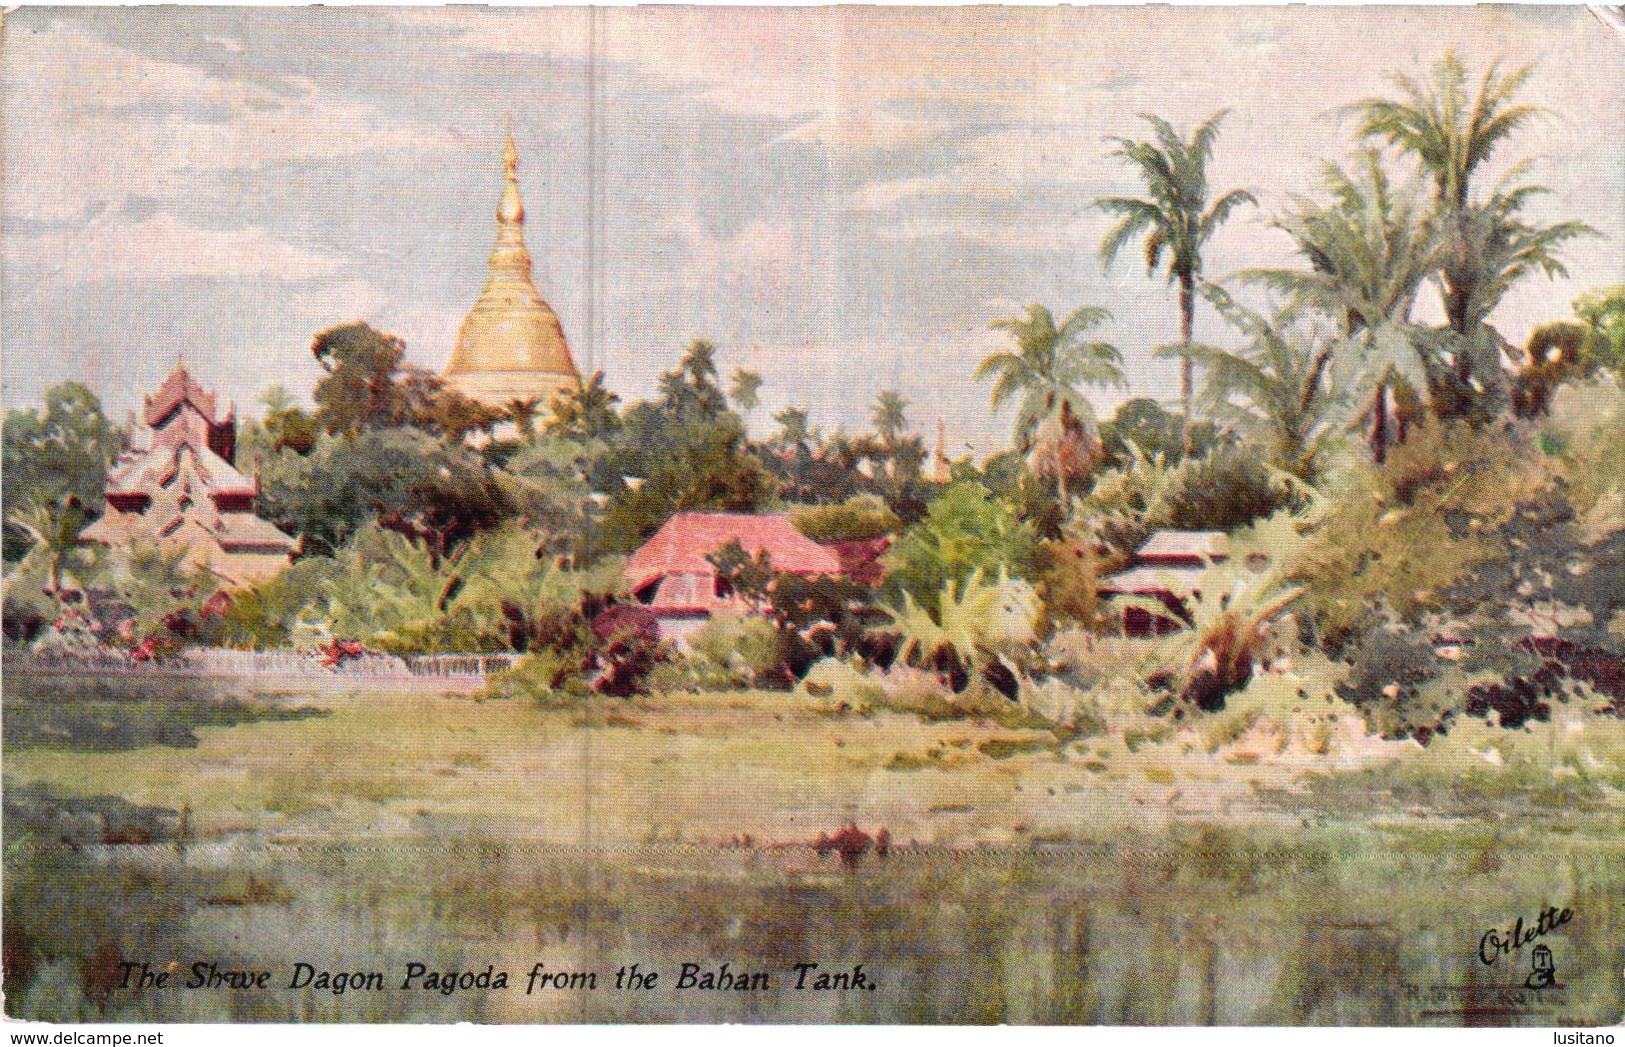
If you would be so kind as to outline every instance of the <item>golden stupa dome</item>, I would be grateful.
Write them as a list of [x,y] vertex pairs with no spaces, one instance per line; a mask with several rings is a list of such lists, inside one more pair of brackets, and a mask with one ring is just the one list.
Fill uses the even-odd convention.
[[543,299],[532,280],[532,260],[523,238],[524,210],[517,184],[518,153],[510,131],[504,143],[502,155],[505,183],[497,211],[498,233],[490,255],[488,277],[483,290],[461,326],[444,378],[449,386],[488,406],[503,407],[515,400],[539,399],[544,405],[554,393],[576,388],[580,379],[557,315]]

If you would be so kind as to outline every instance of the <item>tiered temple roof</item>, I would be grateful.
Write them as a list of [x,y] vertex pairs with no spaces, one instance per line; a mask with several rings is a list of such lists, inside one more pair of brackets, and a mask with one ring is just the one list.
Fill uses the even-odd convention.
[[126,450],[109,467],[106,482],[107,512],[84,531],[84,539],[110,545],[146,540],[186,548],[193,565],[211,571],[230,587],[250,584],[283,570],[297,546],[296,541],[254,513],[258,481],[238,470],[234,463],[236,426],[233,409],[217,417],[217,400],[178,365],[155,394],[146,398],[143,418],[151,429],[148,446]]

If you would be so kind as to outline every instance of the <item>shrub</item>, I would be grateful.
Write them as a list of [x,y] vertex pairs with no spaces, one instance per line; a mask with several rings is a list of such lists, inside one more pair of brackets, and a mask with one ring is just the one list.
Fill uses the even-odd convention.
[[276,576],[251,587],[234,593],[230,606],[223,615],[208,622],[203,626],[204,640],[215,645],[238,648],[263,649],[289,645],[294,628],[307,611],[314,611],[322,602],[322,583],[336,571],[334,560],[324,557],[309,557],[298,560]]
[[1414,737],[1425,745],[1433,735],[1446,732],[1460,705],[1466,689],[1465,679],[1439,680],[1439,661],[1425,632],[1388,622],[1370,628],[1351,648],[1348,680],[1337,687],[1337,695],[1358,708],[1370,728],[1386,738]]
[[1228,444],[1214,447],[1206,455],[1185,460],[1173,468],[1169,487],[1164,494],[1164,516],[1155,526],[1181,529],[1229,531],[1268,516],[1291,504],[1291,494],[1269,471],[1257,453],[1246,445]]
[[1306,751],[1323,753],[1337,724],[1346,717],[1357,714],[1357,709],[1334,695],[1330,682],[1337,674],[1332,664],[1317,659],[1314,665],[1306,665],[1303,673],[1291,675],[1265,674],[1253,677],[1248,684],[1228,697],[1223,710],[1204,718],[1201,725],[1207,748],[1211,751],[1234,741],[1256,724],[1267,719],[1278,731],[1282,748],[1295,743]]
[[1169,464],[1162,453],[1147,454],[1131,441],[1125,444],[1128,456],[1119,466],[1099,472],[1088,494],[1080,502],[1074,517],[1088,518],[1094,536],[1115,553],[1108,570],[1129,557],[1153,531],[1163,528],[1228,531],[1252,523],[1294,503],[1292,494],[1247,446],[1231,443],[1212,446],[1204,455]]
[[750,615],[717,614],[688,640],[689,654],[683,661],[701,662],[713,670],[709,679],[724,681],[720,686],[753,687],[763,683],[780,684],[786,680],[787,639],[784,633],[763,617]]
[[979,568],[959,587],[948,581],[937,599],[938,610],[934,616],[905,592],[903,609],[881,608],[892,620],[882,630],[899,636],[899,657],[910,664],[940,668],[981,669],[985,675],[1011,674],[1010,659],[1022,659],[1031,654],[1041,609],[1035,588],[1025,581],[1010,578],[1002,569],[997,583],[985,583]]
[[907,595],[933,615],[938,609],[939,597],[947,583],[960,583],[979,570],[986,576],[1003,570],[1015,578],[1030,578],[1038,572],[1037,539],[1031,525],[1018,518],[1009,505],[991,496],[985,488],[971,482],[958,482],[928,504],[925,518],[905,530],[883,559],[889,573],[885,588],[895,602]]
[[637,632],[619,633],[594,653],[591,662],[598,670],[590,686],[597,693],[613,697],[626,697],[649,693],[649,680],[653,671],[671,657],[671,647],[664,642]]
[[806,641],[826,654],[839,654],[860,645],[864,634],[866,619],[873,605],[874,591],[870,586],[848,578],[827,576],[805,576],[783,573],[775,576],[769,594],[769,613],[780,628]]
[[668,694],[688,693],[695,694],[735,690],[745,686],[738,675],[724,665],[677,650],[672,657],[653,667],[647,679],[648,690],[653,693]]
[[[1415,626],[1426,612],[1441,608],[1440,594],[1452,585],[1471,585],[1473,575],[1492,562],[1516,565],[1497,529],[1529,502],[1550,479],[1547,469],[1513,438],[1459,424],[1422,426],[1391,452],[1384,466],[1361,466],[1350,476],[1345,495],[1330,501],[1301,559],[1306,605],[1319,632],[1319,639],[1332,651],[1375,627],[1386,613]],[[1484,603],[1483,593],[1471,602]]]
[[892,711],[914,714],[928,721],[942,721],[966,718],[993,720],[1009,726],[1032,725],[1024,709],[979,679],[973,679],[957,694],[938,676],[918,670],[895,666],[881,679],[881,696],[876,704]]
[[1091,625],[1095,623],[1099,609],[1098,584],[1107,561],[1098,551],[1093,536],[1069,531],[1060,538],[1043,542],[1040,551],[1043,567],[1038,579],[1038,590],[1044,612],[1039,631],[1047,632],[1060,623]]
[[902,521],[879,496],[865,494],[852,497],[838,504],[797,507],[791,510],[791,520],[798,531],[815,542],[823,544],[872,540],[902,530]]
[[[1185,665],[1182,699],[1206,710],[1222,709],[1227,695],[1245,685],[1280,643],[1285,625],[1277,618],[1302,595],[1302,588],[1290,581],[1303,541],[1298,529],[1310,521],[1285,511],[1240,535],[1232,543],[1229,559],[1207,566],[1182,595],[1188,627],[1170,636],[1166,642],[1176,661]],[[1156,617],[1165,619],[1170,612],[1160,600],[1144,596],[1118,596],[1112,603],[1127,608],[1139,608]]]
[[579,653],[565,650],[543,649],[526,655],[510,667],[490,675],[476,698],[529,698],[543,707],[559,707],[572,705],[590,693],[581,675],[583,664]]

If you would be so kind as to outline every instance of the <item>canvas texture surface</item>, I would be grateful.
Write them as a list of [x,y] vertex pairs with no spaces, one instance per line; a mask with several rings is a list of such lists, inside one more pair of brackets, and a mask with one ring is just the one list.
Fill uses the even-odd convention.
[[3,19],[4,663],[4,1013],[50,1022],[211,1022],[1607,1026],[1625,1006],[1625,13],[1606,8],[18,8]]

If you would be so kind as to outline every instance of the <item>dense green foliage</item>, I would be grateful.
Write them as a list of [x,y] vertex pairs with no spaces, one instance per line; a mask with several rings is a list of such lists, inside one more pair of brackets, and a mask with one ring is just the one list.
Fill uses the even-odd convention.
[[[400,339],[358,322],[321,331],[310,346],[323,371],[305,407],[280,386],[264,393],[265,416],[240,431],[239,463],[261,477],[260,513],[302,539],[302,557],[284,574],[201,610],[216,586],[167,547],[86,548],[77,535],[100,508],[102,473],[123,442],[87,389],[59,385],[38,411],[9,411],[5,420],[6,632],[62,644],[197,642],[266,648],[336,637],[391,651],[519,651],[530,656],[491,690],[561,701],[661,688],[790,687],[817,662],[809,693],[843,679],[883,706],[938,711],[1030,699],[1052,723],[1131,722],[1156,732],[1183,714],[1211,715],[1209,735],[1227,738],[1285,700],[1271,667],[1298,654],[1329,666],[1316,732],[1345,712],[1392,736],[1441,737],[1471,718],[1515,730],[1566,703],[1625,714],[1624,538],[1625,296],[1616,285],[1587,292],[1512,348],[1494,327],[1506,297],[1530,278],[1565,276],[1563,252],[1593,232],[1578,222],[1533,217],[1540,188],[1506,153],[1542,111],[1523,99],[1532,70],[1470,72],[1448,53],[1421,77],[1392,75],[1390,92],[1352,104],[1352,152],[1266,220],[1294,245],[1292,264],[1210,281],[1203,262],[1216,233],[1254,194],[1209,186],[1223,112],[1183,134],[1153,115],[1148,139],[1109,139],[1141,193],[1095,200],[1113,220],[1099,251],[1105,267],[1132,243],[1179,294],[1180,341],[1134,349],[1181,360],[1180,410],[1141,395],[1104,414],[1098,396],[1129,386],[1110,311],[1090,304],[1059,318],[1040,303],[990,324],[1009,339],[972,371],[1011,427],[1008,448],[951,463],[944,483],[898,389],[876,389],[864,432],[824,431],[819,411],[791,400],[765,420],[762,375],[740,366],[724,381],[717,344],[695,338],[660,377],[653,397],[623,403],[599,372],[557,397],[483,408],[408,361]],[[650,611],[618,603],[620,561],[678,512],[777,512],[856,563],[881,552],[885,580],[795,576],[736,544],[708,551],[732,608],[679,645],[661,643]],[[1158,529],[1227,532],[1239,552],[1157,603],[1170,630],[1130,665],[1075,654],[1124,623],[1122,604],[1103,602],[1101,585]],[[1195,341],[1192,319],[1203,302],[1222,320],[1209,343]],[[1419,301],[1434,293],[1441,324],[1419,322]]]
[[[8,517],[38,510],[55,511],[74,499],[92,518],[102,510],[103,480],[107,466],[122,448],[122,436],[104,415],[99,399],[81,384],[69,382],[54,386],[45,392],[43,409],[7,409],[3,424],[3,462],[0,467],[4,509]],[[9,565],[21,557],[32,542],[23,528],[8,521],[4,531],[4,559]]]
[[974,573],[995,574],[1004,569],[1020,579],[1033,575],[1038,569],[1037,537],[1030,524],[1020,519],[1007,504],[993,498],[984,487],[964,481],[950,486],[927,506],[925,517],[905,530],[884,557],[888,569],[887,590],[899,599],[906,592],[930,613],[936,613],[943,588],[950,583],[960,585]]

